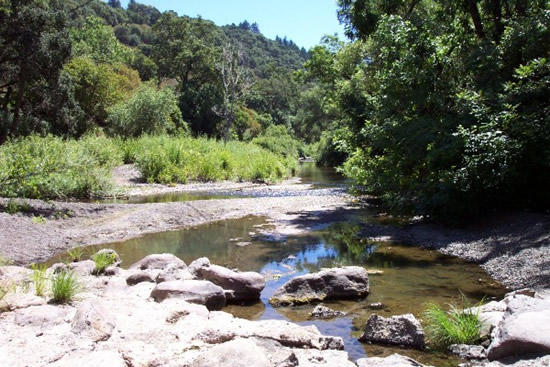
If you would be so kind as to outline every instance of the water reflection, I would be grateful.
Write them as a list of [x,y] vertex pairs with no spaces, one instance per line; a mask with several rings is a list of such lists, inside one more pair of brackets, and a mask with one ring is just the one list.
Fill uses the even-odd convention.
[[[290,237],[281,242],[266,242],[261,240],[273,227],[264,218],[248,217],[240,219],[223,221],[186,230],[153,234],[124,242],[94,247],[91,252],[106,247],[114,248],[121,256],[125,268],[149,254],[166,252],[175,254],[187,263],[205,255],[213,263],[246,271],[258,271],[266,277],[266,287],[261,295],[261,302],[251,305],[230,305],[225,310],[237,316],[253,320],[264,319],[283,319],[306,325],[315,324],[322,333],[343,337],[346,349],[354,359],[370,355],[395,353],[395,348],[364,345],[356,341],[371,312],[368,304],[381,302],[384,308],[375,312],[386,317],[397,314],[412,313],[420,317],[427,302],[436,302],[442,304],[460,301],[460,290],[473,302],[477,302],[484,296],[499,298],[503,295],[505,289],[487,287],[494,283],[479,266],[429,250],[391,243],[367,241],[356,237],[360,226],[353,221],[335,224],[310,232],[306,235]],[[324,302],[325,305],[336,310],[347,312],[348,316],[328,321],[310,320],[310,314],[315,305],[275,308],[269,305],[268,300],[275,290],[295,276],[340,265],[359,265],[371,272],[370,279],[371,294],[366,299]],[[443,366],[447,363],[456,364],[456,360],[447,361],[448,356],[444,355],[434,360],[432,355],[405,350],[399,352],[433,365]]]

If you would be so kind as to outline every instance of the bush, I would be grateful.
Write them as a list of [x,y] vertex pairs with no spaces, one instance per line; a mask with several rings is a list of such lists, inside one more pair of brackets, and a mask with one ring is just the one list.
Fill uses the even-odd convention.
[[62,271],[52,277],[51,284],[51,288],[53,296],[53,301],[57,303],[68,303],[72,301],[76,295],[81,290],[81,286],[78,280],[74,274],[70,271]]
[[101,252],[95,254],[92,258],[93,262],[94,260],[95,266],[94,273],[96,274],[100,274],[104,272],[106,268],[114,263],[116,259],[116,257],[114,253]]
[[463,296],[463,306],[450,305],[450,310],[446,311],[436,304],[429,304],[424,314],[425,320],[427,324],[426,331],[429,343],[438,348],[447,347],[453,344],[474,344],[480,341],[481,322],[478,313],[468,310],[469,306]]
[[186,132],[188,129],[187,125],[183,120],[176,96],[169,88],[158,90],[148,85],[143,85],[134,96],[112,107],[109,111],[109,119],[112,130],[121,136],[128,137],[136,137],[145,134],[158,134],[175,133],[179,129]]
[[71,140],[65,141],[60,138],[49,136],[43,138],[36,135],[12,141],[0,146],[0,196],[7,197],[37,198],[42,199],[54,199],[70,197],[79,198],[99,197],[112,190],[111,169],[122,162],[122,150],[116,146],[116,141],[102,137],[87,137],[80,140]]
[[300,142],[290,135],[285,127],[281,125],[273,125],[268,127],[262,135],[252,140],[252,143],[281,156],[297,159],[298,157],[298,147],[300,146]]

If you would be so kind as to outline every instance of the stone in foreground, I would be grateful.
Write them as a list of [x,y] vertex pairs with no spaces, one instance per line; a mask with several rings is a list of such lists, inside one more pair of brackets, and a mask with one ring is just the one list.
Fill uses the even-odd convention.
[[157,302],[161,302],[168,298],[179,298],[191,303],[194,303],[204,305],[210,310],[220,310],[225,306],[226,298],[222,288],[208,281],[200,280],[185,280],[181,281],[177,280],[160,283],[151,291],[151,297]]
[[184,261],[173,255],[165,253],[166,254],[155,254],[146,256],[146,257],[130,266],[130,270],[136,269],[143,270],[164,270],[169,268],[172,269],[186,269],[187,267]]
[[379,357],[363,358],[356,361],[357,367],[420,367],[425,367],[425,366],[414,360],[408,357],[403,356],[396,353],[384,358]]
[[228,367],[271,367],[272,365],[261,349],[258,347],[251,341],[244,339],[237,339],[216,346],[201,354],[193,363],[190,367],[217,367],[221,366]]
[[95,342],[108,340],[111,337],[116,321],[115,319],[104,306],[97,302],[88,301],[79,306],[76,312],[71,329],[76,334],[85,335]]
[[495,337],[488,348],[487,357],[490,360],[500,359],[505,357],[529,354],[550,354],[550,334],[547,329],[550,324],[550,300],[544,300],[518,295],[510,299],[502,320],[495,331]]
[[407,314],[394,316],[387,318],[373,314],[367,322],[363,336],[359,340],[363,342],[387,344],[397,345],[421,349],[425,348],[424,333],[420,323],[412,314]]
[[265,280],[261,274],[254,272],[236,272],[221,266],[211,264],[207,258],[200,258],[191,263],[188,270],[198,279],[207,280],[223,288],[226,292],[227,302],[251,301],[258,300],[261,292],[265,286]]
[[369,284],[367,272],[363,267],[351,266],[325,270],[315,273],[298,276],[292,279],[276,291],[269,301],[273,306],[279,306],[309,303],[332,299],[345,299],[366,297],[369,293]]

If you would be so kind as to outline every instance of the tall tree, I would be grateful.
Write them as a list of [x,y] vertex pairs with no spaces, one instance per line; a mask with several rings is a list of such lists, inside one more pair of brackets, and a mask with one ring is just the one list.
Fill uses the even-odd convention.
[[[4,142],[8,136],[17,136],[21,127],[21,121],[23,112],[31,118],[39,103],[51,104],[50,95],[43,95],[39,101],[32,101],[30,96],[34,88],[44,89],[44,86],[54,87],[58,82],[62,66],[71,54],[71,41],[68,33],[67,24],[68,19],[62,1],[14,0],[8,1],[2,0],[0,4],[0,43],[2,47],[0,51],[0,88],[1,102],[0,143]],[[41,116],[47,119],[55,119],[55,107],[61,106],[50,106],[50,116]],[[31,125],[26,130],[34,130]]]
[[216,106],[214,111],[225,120],[224,133],[223,131],[224,142],[227,143],[232,125],[235,118],[235,111],[237,106],[243,99],[245,95],[250,89],[251,83],[249,72],[245,64],[245,60],[242,48],[231,44],[225,44],[221,57],[216,66],[220,74],[223,87],[223,102],[221,106]]

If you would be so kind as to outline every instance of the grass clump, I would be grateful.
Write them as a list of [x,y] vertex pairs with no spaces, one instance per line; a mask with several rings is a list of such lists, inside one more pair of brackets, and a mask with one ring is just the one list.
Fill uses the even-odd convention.
[[0,266],[5,266],[10,265],[12,264],[11,260],[8,259],[0,255]]
[[76,262],[80,261],[84,253],[83,249],[80,247],[76,247],[71,249],[68,251],[68,254],[70,262]]
[[99,252],[92,256],[92,260],[94,261],[95,265],[94,273],[96,274],[100,274],[104,272],[107,267],[113,264],[116,260],[116,255],[113,253],[101,252]]
[[429,304],[424,314],[424,319],[427,324],[426,329],[429,344],[436,348],[445,348],[453,344],[476,344],[481,341],[481,337],[480,333],[482,324],[479,318],[479,312],[473,311],[463,295],[462,302],[462,306],[450,304],[448,311],[444,310],[439,304]]
[[80,283],[74,273],[70,271],[65,270],[55,275],[51,278],[51,289],[53,297],[52,300],[56,303],[68,303],[72,301],[76,295],[80,292],[81,288]]
[[31,268],[33,271],[32,278],[35,288],[35,294],[41,297],[45,295],[47,277],[46,276],[46,266],[44,265],[32,264]]

